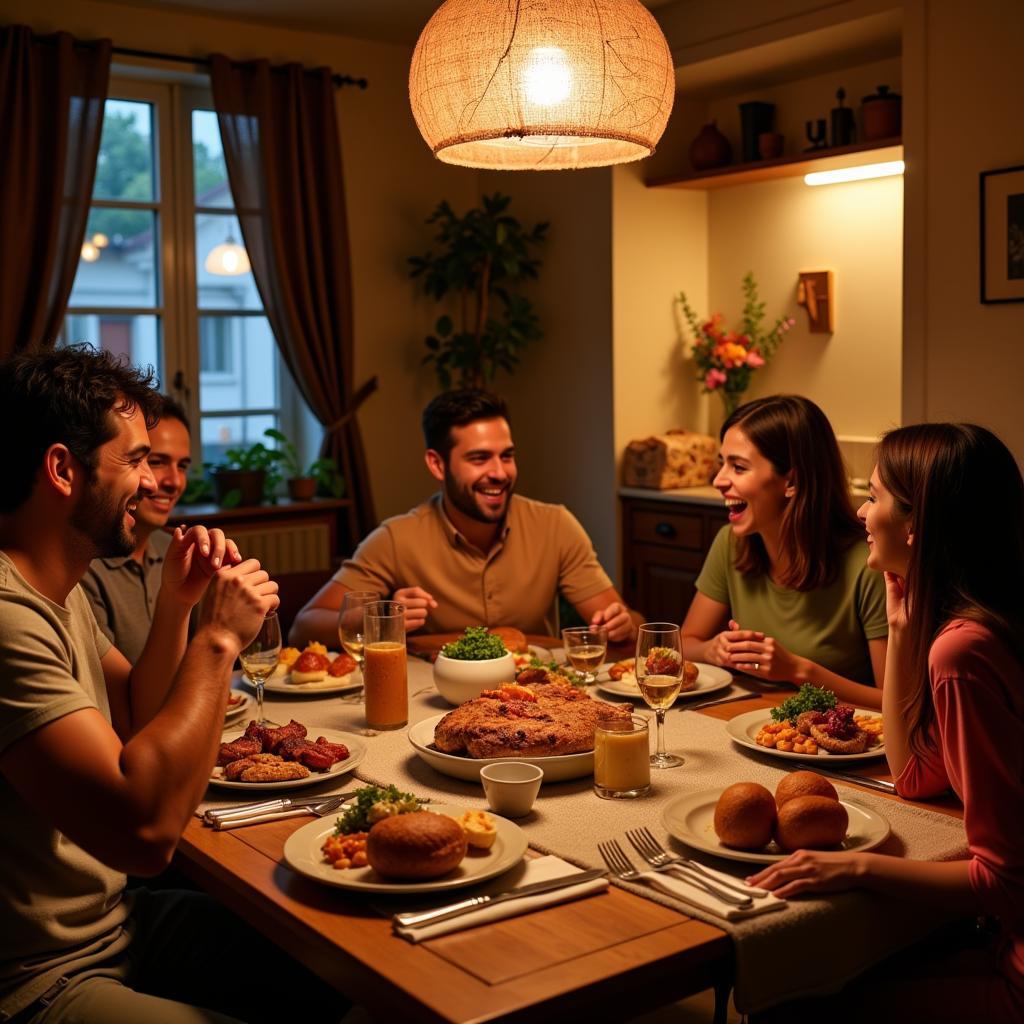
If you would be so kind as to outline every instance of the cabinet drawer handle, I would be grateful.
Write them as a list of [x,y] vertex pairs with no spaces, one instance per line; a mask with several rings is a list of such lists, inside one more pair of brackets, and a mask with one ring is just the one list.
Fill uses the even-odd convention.
[[676,536],[677,530],[670,522],[659,522],[655,527],[655,533],[662,537],[670,538]]

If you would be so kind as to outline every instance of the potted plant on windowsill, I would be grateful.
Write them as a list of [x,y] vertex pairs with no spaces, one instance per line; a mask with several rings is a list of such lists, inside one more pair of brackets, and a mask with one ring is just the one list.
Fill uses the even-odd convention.
[[278,447],[273,453],[285,475],[285,480],[290,499],[297,501],[308,501],[318,494],[327,497],[340,498],[344,492],[344,481],[334,460],[330,458],[317,458],[307,468],[301,460],[296,446],[279,430],[268,428],[263,435],[278,442]]
[[280,456],[276,450],[268,448],[259,441],[247,448],[231,448],[226,451],[223,463],[210,467],[210,474],[217,503],[223,508],[257,505],[261,504],[265,495],[273,491],[281,477],[275,468]]

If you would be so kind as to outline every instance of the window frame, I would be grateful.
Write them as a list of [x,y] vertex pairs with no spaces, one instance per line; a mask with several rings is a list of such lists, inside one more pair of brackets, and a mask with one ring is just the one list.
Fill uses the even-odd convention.
[[[157,240],[153,258],[160,273],[153,307],[67,306],[62,336],[66,343],[76,340],[66,333],[70,317],[147,316],[156,317],[161,387],[184,407],[192,424],[192,454],[194,466],[203,464],[202,426],[204,419],[268,416],[295,442],[301,452],[314,440],[309,435],[312,417],[287,369],[275,337],[276,406],[201,411],[200,318],[261,318],[274,336],[261,300],[259,309],[201,308],[196,249],[196,217],[205,213],[238,216],[233,195],[231,207],[198,206],[195,194],[192,111],[214,111],[209,76],[198,68],[193,72],[134,61],[113,64],[107,99],[151,103],[153,112],[153,200],[147,201],[90,198],[90,208],[138,209],[155,212]],[[232,345],[238,344],[233,330],[228,332]],[[234,376],[241,375],[241,365],[235,365]]]

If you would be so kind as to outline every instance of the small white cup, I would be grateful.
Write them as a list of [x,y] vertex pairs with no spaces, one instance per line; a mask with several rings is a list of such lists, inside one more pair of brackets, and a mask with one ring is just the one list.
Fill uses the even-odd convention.
[[502,762],[484,766],[479,772],[489,806],[495,813],[508,818],[522,817],[530,813],[543,779],[543,770],[535,765],[523,762]]

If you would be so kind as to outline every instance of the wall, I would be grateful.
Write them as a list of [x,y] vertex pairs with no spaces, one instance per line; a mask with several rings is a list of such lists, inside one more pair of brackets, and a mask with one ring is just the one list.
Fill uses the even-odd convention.
[[523,291],[533,300],[546,336],[524,352],[521,366],[514,377],[500,376],[494,384],[510,403],[520,474],[519,491],[537,499],[564,503],[576,514],[592,538],[603,565],[614,577],[616,544],[615,511],[616,476],[613,456],[612,237],[609,224],[612,184],[611,170],[596,169],[562,173],[480,173],[481,193],[499,191],[514,198],[510,210],[527,225],[547,220],[551,225],[538,280]]
[[[818,187],[805,186],[801,176],[711,192],[709,204],[709,311],[722,311],[728,322],[736,322],[742,302],[741,280],[746,270],[754,270],[766,309],[766,324],[786,313],[798,321],[769,366],[754,375],[750,398],[787,390],[806,395],[822,406],[838,434],[874,437],[900,421],[902,324],[903,222],[903,181],[898,177]],[[900,91],[900,63],[887,60],[717,100],[707,108],[740,153],[739,103],[755,98],[776,104],[776,128],[786,136],[786,153],[805,150],[804,121],[828,116],[839,87],[847,89],[846,105],[859,114],[860,100],[882,82]],[[831,335],[809,333],[806,312],[796,305],[797,274],[801,270],[833,270],[835,285],[835,332]]]
[[904,401],[909,419],[976,421],[995,430],[1008,444],[1020,463],[1024,463],[1024,425],[1020,394],[1024,378],[1024,304],[986,305],[979,302],[979,172],[1024,164],[1024,133],[1021,126],[1022,90],[1019,71],[1019,44],[1024,35],[1024,5],[1015,0],[992,0],[968,7],[952,0],[917,0],[907,6],[913,13],[915,69],[923,85],[920,120],[910,124],[920,144],[913,157],[919,161],[920,211],[907,240],[910,282],[921,305],[906,312],[913,317],[907,341]]
[[157,8],[143,9],[91,0],[50,0],[44,6],[30,0],[0,0],[0,24],[24,23],[43,33],[62,29],[82,38],[111,37],[116,46],[201,56],[217,50],[236,58],[267,57],[274,63],[295,61],[310,65],[328,64],[338,71],[369,78],[366,92],[347,87],[337,92],[353,270],[356,386],[375,373],[381,386],[358,414],[367,449],[376,509],[381,517],[406,510],[434,488],[423,465],[419,413],[436,388],[430,374],[419,367],[423,339],[437,315],[434,304],[417,295],[406,274],[405,258],[429,248],[431,232],[423,222],[442,197],[463,208],[476,200],[476,174],[434,161],[418,134],[409,111],[407,88],[409,48]]

